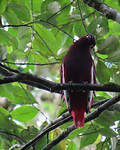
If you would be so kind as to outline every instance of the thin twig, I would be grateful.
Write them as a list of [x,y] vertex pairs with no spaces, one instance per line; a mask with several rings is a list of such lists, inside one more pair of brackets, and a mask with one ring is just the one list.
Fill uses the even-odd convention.
[[49,17],[48,16],[47,21],[49,20],[60,13],[62,11],[71,5],[74,1],[74,0],[73,1],[69,3],[59,10],[53,14]]
[[50,25],[62,32],[68,36],[73,39],[73,37],[68,33],[60,28],[54,24],[46,20],[40,19],[38,20],[36,20],[25,24],[17,25],[3,25],[2,28],[9,27],[24,27],[25,26],[31,28],[33,27],[31,25],[33,24],[42,22]]
[[37,63],[17,63],[5,61],[1,61],[8,64],[19,65],[31,65],[38,66],[42,66],[53,65],[61,63],[59,62],[54,62],[41,64]]
[[79,10],[82,23],[87,34],[88,32],[86,26],[84,22],[84,17],[83,19],[82,13],[79,2],[79,0],[77,0],[78,8]]
[[6,131],[0,129],[0,134],[6,134],[6,135],[15,137],[21,144],[23,143],[27,143],[26,142],[23,138],[19,136],[14,133],[13,133]]

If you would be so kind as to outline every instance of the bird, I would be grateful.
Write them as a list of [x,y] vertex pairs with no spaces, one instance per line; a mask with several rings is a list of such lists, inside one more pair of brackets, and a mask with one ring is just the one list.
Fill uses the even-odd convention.
[[[60,75],[61,81],[60,79],[61,84],[66,83],[88,83],[95,84],[96,82],[96,74],[94,61],[91,55],[91,51],[94,47],[96,45],[96,41],[95,37],[91,34],[87,34],[87,35],[81,37],[77,40],[69,47],[68,51],[64,57],[60,68]],[[68,110],[72,115],[74,122],[75,128],[83,127],[85,123],[85,113],[88,113],[90,109],[93,102],[93,94],[95,94],[94,91],[84,90],[82,90],[82,89],[76,92],[74,89],[74,91],[71,89],[67,89],[69,90],[63,90],[62,92],[62,96],[65,102],[66,106]]]

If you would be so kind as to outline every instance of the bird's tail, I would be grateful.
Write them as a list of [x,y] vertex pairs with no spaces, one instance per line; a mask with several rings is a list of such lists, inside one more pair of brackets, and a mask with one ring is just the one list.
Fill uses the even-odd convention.
[[74,109],[72,111],[72,116],[74,121],[75,127],[76,128],[78,128],[84,126],[85,120],[85,110],[83,109],[78,109],[80,110]]

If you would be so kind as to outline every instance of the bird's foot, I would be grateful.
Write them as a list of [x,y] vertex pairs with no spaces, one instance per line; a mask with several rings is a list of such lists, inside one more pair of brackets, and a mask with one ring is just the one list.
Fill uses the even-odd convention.
[[[89,84],[88,83],[88,81],[84,81],[80,83],[84,85],[82,86]],[[83,89],[85,88],[83,87],[79,90],[84,93],[87,91]]]
[[73,81],[69,81],[68,84],[69,82],[69,87],[68,91],[70,91],[72,93],[74,91],[72,85]]

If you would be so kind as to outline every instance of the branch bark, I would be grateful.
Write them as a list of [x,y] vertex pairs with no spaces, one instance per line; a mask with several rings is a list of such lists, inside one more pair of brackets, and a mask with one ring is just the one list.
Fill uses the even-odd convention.
[[109,6],[104,3],[101,3],[96,0],[83,0],[84,3],[93,8],[100,12],[104,15],[109,19],[111,19],[117,22],[118,23],[120,23],[120,13],[116,11],[116,10]]
[[60,93],[62,90],[66,90],[70,89],[77,92],[87,90],[99,91],[116,92],[120,92],[120,85],[118,85],[113,83],[109,83],[104,85],[95,84],[83,83],[66,83],[64,84],[56,83],[52,81],[47,80],[43,78],[39,77],[36,76],[28,73],[19,73],[17,74],[13,74],[12,76],[8,76],[1,79],[0,80],[0,84],[5,84],[15,82],[19,82],[27,84],[32,86],[35,87],[45,90],[49,91],[50,92]]

